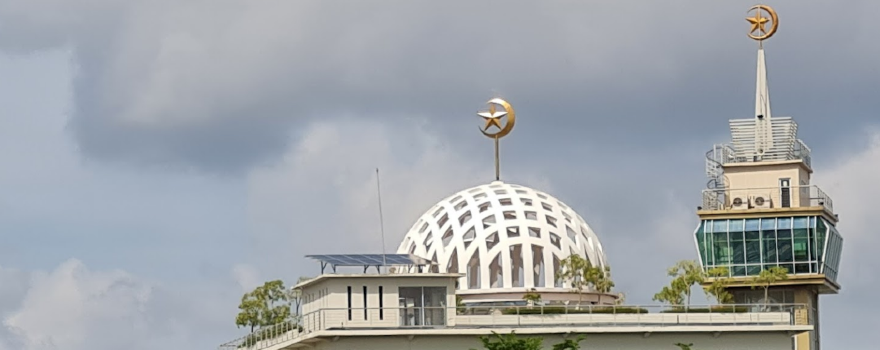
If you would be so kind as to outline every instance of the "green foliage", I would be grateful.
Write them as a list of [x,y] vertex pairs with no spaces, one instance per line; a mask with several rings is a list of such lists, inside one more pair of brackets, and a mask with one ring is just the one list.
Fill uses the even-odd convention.
[[705,274],[700,266],[698,262],[685,260],[677,263],[672,267],[668,269],[668,275],[673,278],[669,286],[665,286],[662,290],[653,297],[653,300],[664,302],[674,305],[690,305],[691,291],[693,285],[702,283],[705,279]]
[[531,305],[539,303],[542,299],[540,294],[539,294],[535,288],[531,288],[527,293],[525,293],[522,299],[527,301]]
[[[290,290],[289,295],[289,299],[292,305],[291,313],[298,316],[301,314],[302,296],[302,290],[298,288],[296,289]],[[302,276],[297,279],[296,285],[310,279],[311,277]]]
[[598,267],[591,267],[589,273],[589,277],[588,282],[590,282],[593,286],[596,291],[602,293],[610,293],[615,284],[611,278],[611,270],[610,266],[606,266],[604,270]]
[[584,340],[585,336],[581,335],[574,339],[566,339],[562,342],[552,346],[552,350],[576,350],[580,349],[580,342]]
[[592,266],[589,260],[584,259],[578,255],[574,254],[561,261],[560,266],[560,273],[556,276],[559,281],[567,282],[578,295],[578,308],[582,300],[582,295],[590,286],[594,290],[601,293],[609,293],[615,285],[610,276],[610,267],[601,268]]
[[479,337],[485,349],[490,350],[542,350],[543,337],[534,337],[520,338],[516,336],[514,332],[504,335],[493,332],[492,336]]
[[[533,337],[519,338],[513,331],[509,334],[501,335],[492,331],[492,336],[488,336],[480,337],[484,349],[489,350],[543,350],[543,337]],[[580,342],[586,338],[582,335],[574,339],[566,339],[559,343],[552,346],[552,350],[580,350]]]
[[240,312],[236,318],[236,325],[240,327],[245,326],[250,327],[252,332],[255,328],[269,326],[281,323],[289,320],[291,313],[289,301],[290,295],[281,280],[274,280],[266,283],[243,295],[241,303],[239,306]]
[[501,313],[508,315],[514,315],[557,314],[615,314],[641,314],[648,313],[648,309],[634,307],[622,306],[592,306],[582,309],[572,309],[559,306],[541,306],[543,307],[527,308],[511,308],[503,309]]
[[726,277],[729,275],[729,270],[725,267],[717,267],[711,269],[706,273],[707,277],[713,278],[712,283],[704,289],[707,295],[715,299],[720,304],[724,304],[732,302],[733,296],[727,289],[730,280]]
[[680,347],[681,350],[692,350],[691,347],[695,344],[691,343],[687,344],[681,343],[676,343],[672,345],[674,345]]
[[745,306],[723,305],[715,305],[717,306],[695,308],[691,307],[686,308],[682,306],[677,307],[673,307],[669,309],[660,311],[662,313],[744,313],[752,311],[749,307]]
[[764,302],[766,306],[769,302],[769,287],[774,283],[788,279],[788,272],[787,268],[779,266],[775,266],[762,270],[759,275],[754,277],[752,280],[753,284],[752,288],[760,287],[764,289]]

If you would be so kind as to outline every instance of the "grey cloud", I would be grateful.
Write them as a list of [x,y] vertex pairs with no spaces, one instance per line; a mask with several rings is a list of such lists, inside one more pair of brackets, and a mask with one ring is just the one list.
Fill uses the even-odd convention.
[[[140,163],[167,163],[219,172],[240,172],[249,167],[278,160],[291,138],[300,135],[305,121],[353,114],[363,118],[387,118],[423,112],[441,121],[435,127],[448,132],[448,118],[466,118],[493,90],[515,101],[524,115],[554,121],[533,129],[533,138],[552,133],[610,143],[642,130],[648,142],[687,137],[692,131],[710,130],[711,121],[748,115],[754,53],[744,34],[743,11],[750,4],[690,2],[664,4],[653,2],[602,4],[563,2],[490,2],[473,3],[391,2],[347,3],[272,1],[177,1],[45,0],[7,4],[0,8],[0,17],[9,29],[0,34],[0,46],[11,52],[69,46],[78,73],[74,82],[75,105],[71,126],[83,151],[95,158]],[[795,79],[810,70],[816,79],[842,75],[851,78],[877,54],[860,49],[871,38],[861,35],[846,41],[822,40],[833,57],[851,57],[847,70],[829,69],[828,54],[798,55],[807,39],[820,40],[833,36],[812,27],[818,17],[826,15],[826,8],[781,0],[776,6],[784,15],[787,30],[772,41],[771,66],[803,68],[797,72],[778,69],[773,83],[784,111],[812,121],[808,111],[824,114],[872,82],[867,77],[851,82],[838,81],[827,87],[811,87]],[[786,101],[807,95],[824,97],[804,106]],[[870,9],[871,2],[852,2],[855,11]],[[856,33],[872,30],[865,20]]]

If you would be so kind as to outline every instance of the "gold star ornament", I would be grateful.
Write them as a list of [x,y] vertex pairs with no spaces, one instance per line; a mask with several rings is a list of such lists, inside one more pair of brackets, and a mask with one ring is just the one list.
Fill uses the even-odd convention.
[[[755,40],[760,41],[770,38],[778,29],[778,15],[771,7],[764,5],[756,5],[749,9],[749,12],[755,11],[754,17],[747,17],[746,20],[752,25],[749,33],[749,37]],[[770,28],[765,27],[769,21],[770,23]],[[765,12],[768,16],[763,16]],[[753,34],[757,31],[757,35]]]
[[501,131],[502,127],[500,120],[503,116],[507,115],[507,111],[496,111],[495,104],[489,103],[489,112],[481,112],[477,114],[485,119],[485,125],[482,131],[488,131],[490,127],[495,126]]

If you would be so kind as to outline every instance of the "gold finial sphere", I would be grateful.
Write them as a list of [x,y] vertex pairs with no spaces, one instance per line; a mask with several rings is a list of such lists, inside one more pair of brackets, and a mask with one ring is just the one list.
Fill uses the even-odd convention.
[[[748,35],[751,38],[758,41],[766,40],[775,34],[778,28],[778,16],[775,10],[769,6],[765,5],[756,5],[751,7],[748,12],[755,11],[755,17],[747,17],[746,19],[751,25],[751,29]],[[767,22],[771,22],[769,31],[765,26]],[[763,17],[764,12],[770,17]],[[758,31],[758,35],[753,34]]]
[[[487,112],[480,112],[477,114],[485,120],[485,125],[479,130],[487,137],[495,139],[499,139],[509,134],[515,125],[515,112],[511,105],[505,100],[499,98],[495,98],[488,101],[489,109]],[[501,118],[506,116],[507,118],[506,122],[502,127]],[[493,126],[499,130],[492,132],[488,131]],[[499,106],[503,109],[499,112],[495,106]]]

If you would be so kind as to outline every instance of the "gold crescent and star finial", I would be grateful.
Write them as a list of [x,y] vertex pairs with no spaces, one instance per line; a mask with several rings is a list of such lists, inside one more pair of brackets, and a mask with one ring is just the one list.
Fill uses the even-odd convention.
[[[499,139],[509,134],[512,130],[515,124],[515,112],[511,105],[505,100],[498,98],[494,98],[488,101],[489,109],[487,112],[478,112],[477,114],[484,119],[485,125],[480,130],[484,135],[494,140],[495,150],[495,173],[496,181],[500,181],[500,168],[499,145]],[[492,127],[498,128],[496,132],[489,132]],[[506,117],[506,123],[501,123],[501,118]],[[496,106],[500,106],[502,109],[501,111],[497,110]]]
[[[488,112],[480,112],[477,114],[485,120],[485,124],[481,131],[485,136],[492,138],[501,138],[510,133],[515,124],[515,113],[511,105],[503,99],[497,98],[488,101],[489,108]],[[489,129],[494,126],[499,130],[496,133],[489,132]],[[507,122],[502,127],[501,118],[507,116]],[[503,111],[497,111],[496,106],[502,107]]]
[[[775,10],[766,5],[756,5],[751,7],[748,12],[755,11],[755,16],[746,18],[746,19],[751,25],[751,29],[748,35],[751,38],[760,42],[769,38],[775,34],[778,28],[778,16]],[[771,22],[769,30],[766,27],[767,22]],[[762,16],[765,11],[769,17],[769,18]],[[758,35],[753,34],[758,31]]]

